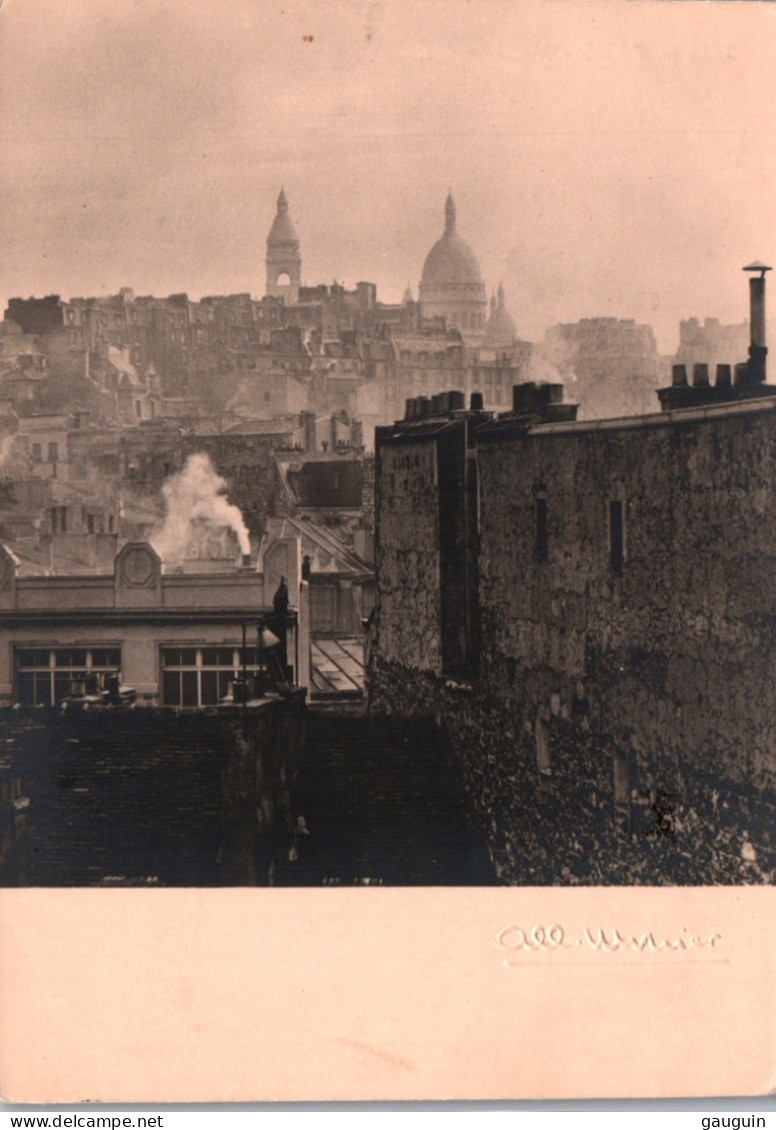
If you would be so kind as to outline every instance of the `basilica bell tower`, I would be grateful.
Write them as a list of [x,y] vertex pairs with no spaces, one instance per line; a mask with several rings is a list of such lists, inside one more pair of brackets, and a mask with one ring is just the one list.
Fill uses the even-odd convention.
[[301,278],[301,257],[299,240],[288,212],[288,202],[282,187],[277,202],[277,212],[267,239],[266,270],[266,296],[283,297],[287,305],[298,302],[299,289]]

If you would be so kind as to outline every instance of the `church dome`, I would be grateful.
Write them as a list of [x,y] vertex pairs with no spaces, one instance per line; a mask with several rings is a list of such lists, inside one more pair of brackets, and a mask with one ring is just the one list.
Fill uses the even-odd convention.
[[485,346],[491,348],[507,348],[512,346],[517,336],[517,331],[515,322],[505,307],[505,297],[503,285],[499,285],[498,300],[493,299],[491,305],[491,315],[485,326]]
[[299,240],[288,211],[288,201],[282,188],[277,201],[277,212],[267,239],[268,244],[285,242],[298,244]]
[[445,232],[429,251],[424,264],[422,275],[422,286],[433,286],[453,284],[471,284],[484,286],[479,263],[475,254],[466,242],[457,234],[455,204],[450,194],[446,203],[446,219]]
[[419,295],[422,317],[427,318],[444,318],[448,329],[458,330],[467,344],[476,344],[482,341],[487,307],[486,291],[477,257],[467,243],[457,234],[455,205],[451,193],[445,204],[445,232],[431,249],[426,258],[423,269]]

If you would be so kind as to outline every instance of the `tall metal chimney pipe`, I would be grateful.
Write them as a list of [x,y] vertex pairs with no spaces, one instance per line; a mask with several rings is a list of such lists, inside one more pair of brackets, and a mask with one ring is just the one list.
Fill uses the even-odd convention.
[[767,335],[765,307],[765,273],[773,268],[759,262],[755,262],[742,269],[753,274],[749,281],[750,297],[750,314],[749,381],[755,383],[766,382]]

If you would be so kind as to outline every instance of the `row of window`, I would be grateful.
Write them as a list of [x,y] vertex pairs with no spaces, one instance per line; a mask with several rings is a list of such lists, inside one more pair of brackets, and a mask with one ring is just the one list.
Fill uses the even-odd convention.
[[[610,499],[608,509],[608,527],[610,567],[615,575],[622,575],[625,561],[625,515],[624,504],[621,499]],[[545,494],[540,494],[535,499],[535,557],[542,562],[549,559],[548,503]]]
[[55,705],[72,693],[95,693],[104,688],[106,678],[121,667],[121,649],[114,647],[92,648],[47,648],[17,649],[15,654],[16,676],[16,700],[26,706]]
[[[72,694],[98,693],[106,688],[108,678],[121,668],[121,647],[76,648],[20,648],[15,650],[16,700],[26,706],[54,706]],[[163,705],[195,708],[217,704],[229,695],[234,681],[246,674],[250,682],[260,672],[260,657],[257,647],[242,648],[229,645],[216,647],[166,647],[161,649],[161,700]]]
[[[47,449],[48,455],[47,461],[54,463],[59,462],[59,445],[55,442],[50,442]],[[43,445],[40,443],[32,443],[31,448],[33,460],[36,462],[43,462]]]
[[454,328],[459,326],[464,329],[468,328],[473,329],[483,329],[485,324],[485,314],[471,313],[472,314],[453,312],[448,317],[449,324]]
[[[50,508],[49,513],[51,534],[66,534],[68,530],[68,508],[64,506]],[[99,515],[88,512],[82,507],[82,521],[85,527],[85,533],[92,534],[103,532],[100,528],[101,524]],[[115,533],[115,517],[111,513],[107,518],[107,533]]]

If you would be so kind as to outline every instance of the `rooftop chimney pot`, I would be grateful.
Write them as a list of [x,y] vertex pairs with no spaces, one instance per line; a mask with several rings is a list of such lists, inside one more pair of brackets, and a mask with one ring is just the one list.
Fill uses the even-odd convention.
[[749,372],[749,366],[747,362],[736,363],[734,370],[734,385],[737,386],[743,385],[747,383]]
[[[755,383],[766,381],[767,336],[765,298],[765,275],[771,268],[760,262],[755,262],[742,269],[753,274],[749,281],[750,297],[750,314],[749,381]],[[755,276],[759,271],[759,277]]]
[[683,364],[674,364],[672,367],[672,387],[686,387],[688,383],[686,366]]
[[693,387],[709,387],[709,366],[705,363],[696,363],[693,367]]

